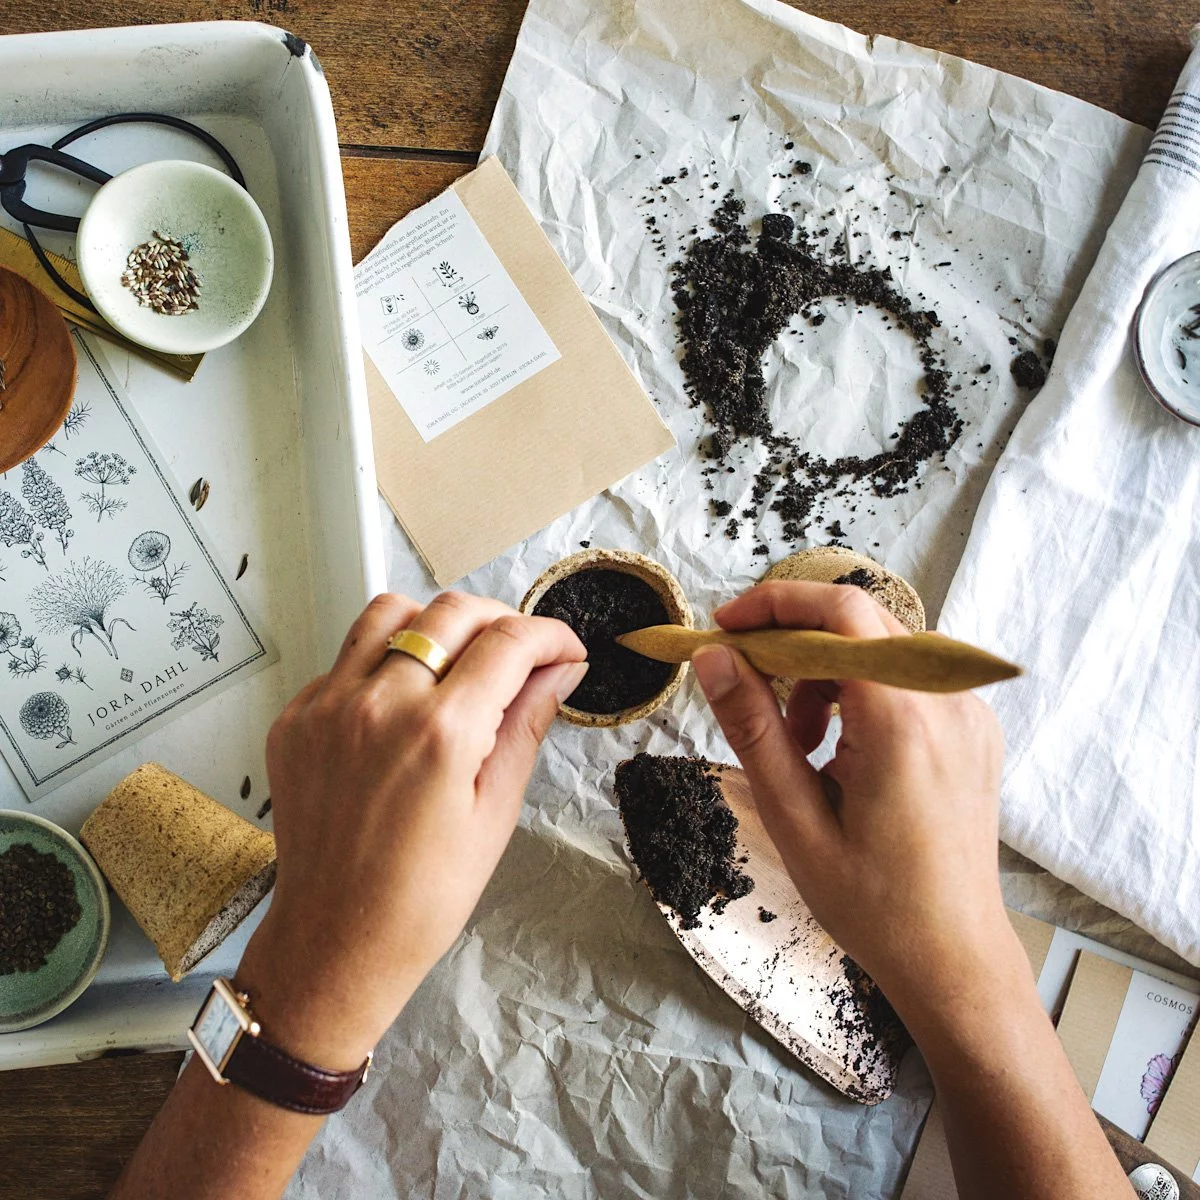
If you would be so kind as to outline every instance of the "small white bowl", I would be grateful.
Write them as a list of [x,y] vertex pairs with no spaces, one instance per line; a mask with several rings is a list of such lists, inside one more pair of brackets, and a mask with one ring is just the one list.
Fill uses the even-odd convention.
[[1137,363],[1145,384],[1161,405],[1178,418],[1194,426],[1200,426],[1200,332],[1188,333],[1200,318],[1200,252],[1193,252],[1177,260],[1160,273],[1147,289],[1135,317],[1135,351]]
[[[114,177],[95,194],[80,223],[76,242],[78,264],[85,288],[100,315],[126,337],[153,350],[173,354],[199,354],[230,343],[250,326],[261,310],[271,287],[274,257],[271,236],[263,214],[249,193],[229,176],[209,166],[185,160],[161,160],[130,169]],[[121,281],[129,253],[157,232],[182,242],[201,284],[198,308],[181,315],[163,315],[141,304]]]

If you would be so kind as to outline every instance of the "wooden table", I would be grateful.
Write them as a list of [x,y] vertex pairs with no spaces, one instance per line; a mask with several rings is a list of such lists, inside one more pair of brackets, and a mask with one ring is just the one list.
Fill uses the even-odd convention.
[[[435,195],[475,163],[526,6],[523,0],[163,0],[0,0],[0,33],[188,20],[257,19],[287,28],[310,43],[326,68],[338,121],[354,254],[357,260],[404,212]],[[1187,55],[1189,23],[1200,15],[1192,0],[836,0],[808,0],[799,7],[865,32],[886,34],[963,56],[1069,92],[1147,126],[1156,123]],[[79,1065],[0,1074],[0,1200],[67,1200],[104,1195],[170,1087],[180,1058],[177,1054],[111,1058]]]

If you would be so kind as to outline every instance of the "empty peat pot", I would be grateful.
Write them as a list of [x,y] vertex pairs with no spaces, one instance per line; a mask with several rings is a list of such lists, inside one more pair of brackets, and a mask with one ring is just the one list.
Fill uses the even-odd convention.
[[637,628],[658,624],[676,624],[691,628],[693,623],[690,607],[677,581],[664,567],[647,557],[632,551],[591,549],[570,556],[549,568],[537,579],[520,604],[521,613],[559,618],[572,627],[587,647],[591,670],[560,710],[560,715],[574,724],[593,727],[617,726],[649,716],[672,696],[681,683],[688,664],[661,664],[618,646],[613,638]]

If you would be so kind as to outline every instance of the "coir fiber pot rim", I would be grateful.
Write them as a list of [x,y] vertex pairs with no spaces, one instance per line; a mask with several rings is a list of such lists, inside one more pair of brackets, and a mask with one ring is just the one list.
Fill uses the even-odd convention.
[[[583,570],[600,569],[619,572],[639,578],[653,589],[666,609],[669,623],[693,629],[693,618],[690,606],[677,580],[664,566],[639,552],[596,548],[577,552],[552,565],[537,578],[520,603],[519,612],[530,616],[549,588],[571,575]],[[571,723],[586,727],[613,727],[630,723],[648,717],[672,697],[684,679],[688,663],[674,665],[666,683],[655,695],[637,705],[611,713],[593,713],[573,708],[566,704],[560,705],[559,716]]]

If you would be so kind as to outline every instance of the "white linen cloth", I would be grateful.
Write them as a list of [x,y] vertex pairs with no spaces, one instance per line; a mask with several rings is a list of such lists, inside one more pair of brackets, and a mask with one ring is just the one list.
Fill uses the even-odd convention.
[[1147,284],[1172,261],[1200,247],[1200,47],[1191,55],[1140,170],[1065,327],[1049,381],[1021,419],[992,476],[943,608],[939,629],[1005,654],[1027,667],[1024,678],[991,691],[1008,743],[1001,830],[1003,840],[1063,879],[1142,926],[1193,964],[1200,964],[1200,434],[1159,407],[1140,380],[1132,351],[1131,322]]

